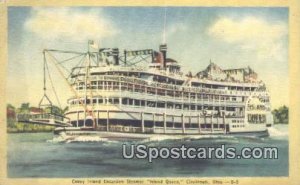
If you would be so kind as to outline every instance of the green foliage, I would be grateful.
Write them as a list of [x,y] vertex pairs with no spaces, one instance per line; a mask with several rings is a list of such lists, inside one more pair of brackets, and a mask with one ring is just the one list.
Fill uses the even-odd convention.
[[51,113],[52,112],[54,114],[60,115],[64,115],[64,113],[68,110],[68,106],[63,109],[59,108],[61,107],[55,106],[53,105],[52,107],[48,107],[43,110],[47,113]]
[[9,104],[7,104],[7,109],[14,110],[15,110],[15,107],[13,105]]
[[29,113],[30,109],[30,104],[28,103],[22,103],[20,108],[18,108],[18,112],[21,113]]
[[274,119],[274,123],[277,124],[279,123],[288,124],[289,120],[289,112],[288,107],[284,105],[284,106],[277,108],[279,109],[274,109],[272,112]]
[[31,124],[20,122],[14,122],[13,127],[7,127],[7,131],[10,133],[14,133],[29,132],[49,132],[53,131],[54,127],[53,126],[41,125]]
[[7,127],[10,128],[14,128],[15,126],[16,120],[11,118],[7,118]]
[[69,109],[69,107],[67,105],[63,110],[63,114],[65,114]]
[[[15,108],[13,105],[9,104],[7,104],[7,131],[11,133],[26,132],[48,132],[53,131],[54,127],[52,126],[43,125],[31,124],[21,122],[17,122],[16,117],[16,115],[17,113],[26,114],[30,112],[30,109],[39,109],[36,107],[30,107],[30,104],[28,103],[22,103],[20,107],[19,108]],[[64,113],[64,111],[57,107],[55,107],[55,112],[56,110],[58,114]]]

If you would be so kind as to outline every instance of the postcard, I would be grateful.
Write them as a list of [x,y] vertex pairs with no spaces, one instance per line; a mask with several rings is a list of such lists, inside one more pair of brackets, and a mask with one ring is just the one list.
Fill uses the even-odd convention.
[[150,1],[146,3],[126,1],[96,2],[49,2],[9,1],[1,3],[1,87],[2,102],[1,117],[1,176],[0,185],[19,184],[161,184],[191,185],[286,184],[299,184],[299,135],[299,74],[299,1],[278,1],[269,2],[220,1],[216,2],[176,1],[155,2]]

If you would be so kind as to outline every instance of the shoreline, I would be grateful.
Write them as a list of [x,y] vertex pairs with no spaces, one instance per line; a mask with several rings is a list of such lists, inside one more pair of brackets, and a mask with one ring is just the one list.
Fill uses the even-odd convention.
[[27,123],[11,121],[9,122],[8,120],[7,125],[6,133],[37,133],[42,132],[40,133],[48,132],[52,132],[54,131],[54,127],[53,126],[39,125],[27,124]]
[[41,130],[37,131],[7,131],[7,134],[11,134],[26,133],[49,133],[53,132],[53,130],[49,131],[50,130]]

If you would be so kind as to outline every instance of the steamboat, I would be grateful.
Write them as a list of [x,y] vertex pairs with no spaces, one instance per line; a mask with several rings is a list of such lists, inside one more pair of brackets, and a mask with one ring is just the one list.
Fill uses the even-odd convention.
[[[56,124],[54,134],[81,135],[95,134],[105,138],[146,138],[152,135],[179,135],[183,136],[196,135],[219,135],[230,134],[264,136],[268,135],[267,127],[272,126],[273,120],[271,111],[270,96],[264,83],[258,77],[257,73],[249,67],[234,69],[223,69],[211,61],[207,68],[195,74],[188,73],[184,74],[181,70],[180,63],[173,59],[167,57],[167,44],[160,44],[158,51],[152,49],[138,50],[125,50],[121,53],[118,48],[99,48],[92,50],[93,41],[89,41],[87,53],[53,50],[44,50],[44,73],[47,66],[47,58],[51,59],[68,84],[73,94],[67,101],[69,109],[64,115],[42,114],[29,116],[31,122],[44,122]],[[58,67],[67,61],[71,61],[76,57],[81,57],[80,62],[65,75],[62,67]],[[77,55],[59,62],[54,56],[55,52],[66,54],[72,53]],[[51,103],[45,92],[44,98]]]

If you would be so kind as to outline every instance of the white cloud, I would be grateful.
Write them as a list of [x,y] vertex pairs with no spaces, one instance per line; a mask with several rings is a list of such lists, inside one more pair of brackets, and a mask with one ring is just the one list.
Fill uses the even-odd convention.
[[217,20],[208,30],[208,34],[211,36],[226,42],[240,45],[241,49],[248,50],[256,52],[258,58],[265,59],[278,58],[282,59],[284,57],[280,55],[283,45],[283,39],[288,33],[287,29],[287,25],[282,22],[272,23],[268,22],[262,18],[252,17],[245,17],[241,19],[235,19],[227,17],[224,17]]
[[118,31],[114,25],[98,10],[97,11],[92,9],[85,11],[76,10],[68,8],[34,8],[31,13],[31,17],[25,22],[25,28],[30,31],[36,34],[41,38],[50,40],[53,39],[67,39],[71,41],[81,41],[89,39],[101,40],[101,39],[115,35]]
[[289,81],[288,76],[288,43],[287,39],[288,31],[288,25],[284,22],[279,21],[275,22],[271,22],[266,19],[259,17],[250,16],[246,17],[235,18],[229,17],[221,17],[212,24],[207,30],[208,35],[215,39],[219,43],[235,50],[235,54],[229,52],[230,48],[225,55],[235,58],[239,58],[236,60],[241,63],[245,61],[253,68],[258,72],[259,78],[265,82],[271,94],[273,107],[277,107],[284,104],[288,105],[288,85]]
[[208,30],[209,34],[218,38],[222,39],[227,42],[238,42],[253,41],[253,40],[257,41],[266,40],[264,39],[270,40],[279,39],[283,36],[287,34],[287,30],[285,25],[283,23],[271,24],[267,22],[263,19],[254,17],[246,17],[239,20],[235,20],[231,18],[225,17],[216,21]]
[[176,23],[178,24],[173,24],[166,29],[166,31],[167,35],[171,35],[175,34],[179,32],[183,32],[187,30],[187,26],[185,24],[181,23]]

